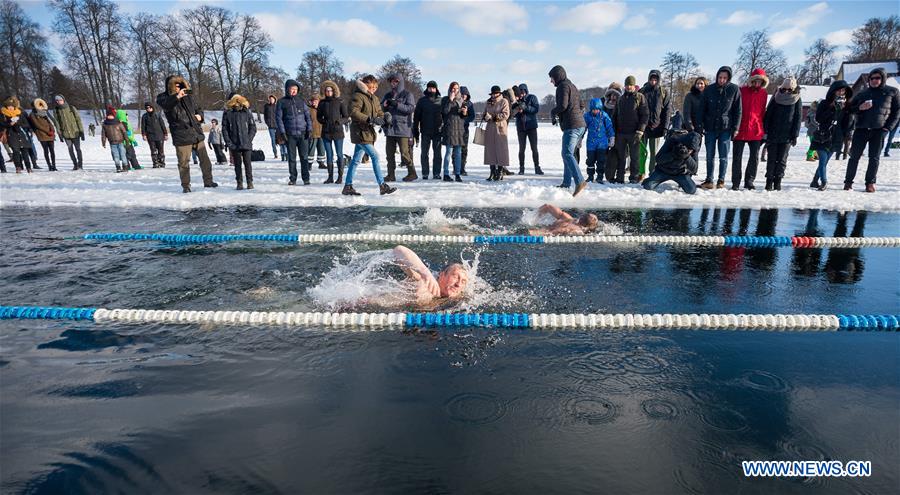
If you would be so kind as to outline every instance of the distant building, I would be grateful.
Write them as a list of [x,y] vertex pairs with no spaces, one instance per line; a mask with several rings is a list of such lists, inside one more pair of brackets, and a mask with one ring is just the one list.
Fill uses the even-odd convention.
[[851,84],[854,92],[858,92],[866,86],[868,82],[867,76],[873,69],[880,68],[884,69],[889,80],[894,79],[900,74],[900,60],[886,60],[880,61],[859,63],[849,62],[843,62],[833,80],[844,80]]
[[805,120],[811,105],[813,101],[821,101],[825,99],[829,86],[799,85],[801,101],[802,101],[802,118]]

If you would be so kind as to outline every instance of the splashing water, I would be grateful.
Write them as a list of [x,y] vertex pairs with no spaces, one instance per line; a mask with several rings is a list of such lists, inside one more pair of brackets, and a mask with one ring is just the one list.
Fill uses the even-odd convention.
[[[330,311],[390,309],[406,308],[428,310],[434,310],[434,306],[416,308],[416,283],[407,279],[391,249],[356,253],[351,251],[348,258],[336,258],[332,269],[324,274],[319,284],[307,291],[315,305]],[[494,287],[478,275],[480,256],[485,247],[464,249],[459,261],[466,269],[469,276],[469,282],[463,298],[451,301],[438,301],[440,310],[473,311],[486,306],[497,308],[514,308],[531,302],[533,297],[529,294],[513,289],[505,284]],[[472,259],[465,259],[466,251],[472,251]]]
[[[519,222],[530,227],[544,227],[552,225],[556,220],[553,216],[545,214],[538,213],[538,209],[525,209]],[[624,231],[621,227],[607,222],[599,221],[597,229],[591,233],[601,235],[623,235]]]
[[469,219],[455,216],[449,216],[439,208],[427,208],[424,214],[410,214],[405,224],[396,223],[392,224],[380,225],[375,229],[380,232],[392,233],[423,232],[450,235],[463,235],[475,232],[481,233],[490,231],[490,229],[474,224]]

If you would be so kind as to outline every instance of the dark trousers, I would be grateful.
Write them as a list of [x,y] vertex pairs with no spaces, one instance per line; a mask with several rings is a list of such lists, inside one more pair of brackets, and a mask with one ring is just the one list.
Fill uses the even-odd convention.
[[78,137],[72,138],[74,139],[65,138],[65,142],[67,146],[69,154],[73,164],[73,170],[78,169],[82,169],[83,165],[83,160],[82,153],[80,145],[80,140]]
[[644,180],[642,184],[643,188],[647,190],[655,190],[661,183],[671,180],[676,182],[686,194],[695,194],[696,190],[696,185],[691,177],[687,175],[673,175],[665,173],[655,168],[654,170],[647,179]]
[[308,183],[310,178],[310,167],[307,161],[308,145],[308,140],[303,136],[286,135],[287,144],[289,175],[289,179],[291,183],[296,183],[298,173],[297,166],[297,158],[298,152],[301,169],[300,172],[301,178],[304,183]]
[[607,148],[601,148],[603,149],[589,150],[587,152],[587,157],[586,162],[587,168],[588,180],[593,180],[596,171],[596,180],[599,182],[603,182],[603,178],[607,156]]
[[876,183],[877,174],[880,161],[880,156],[884,143],[885,134],[883,130],[879,129],[855,129],[850,148],[850,157],[847,166],[845,178],[845,183],[852,184],[856,175],[859,161],[863,153],[864,149],[868,146],[868,164],[865,176],[865,184],[872,184]]
[[517,130],[518,144],[518,157],[520,170],[524,170],[526,143],[526,138],[531,150],[533,164],[536,170],[539,166],[539,157],[537,145],[537,128],[526,130]]
[[615,148],[607,149],[606,154],[605,175],[607,182],[612,182],[616,180],[616,172],[617,168],[618,158],[617,152]]
[[30,152],[30,147],[14,148],[12,148],[12,158],[17,170],[21,170],[24,169],[31,173],[32,170],[32,158]]
[[131,168],[135,169],[139,169],[140,167],[134,148],[130,143],[126,140],[123,144],[125,148],[127,161]]
[[616,143],[615,148],[617,152],[618,165],[617,163],[616,182],[624,182],[625,167],[628,160],[629,168],[629,181],[637,181],[639,158],[639,148],[640,150],[639,140],[635,134],[616,136]]
[[429,175],[428,169],[429,153],[429,147],[432,153],[432,175],[440,178],[442,165],[441,160],[441,135],[430,135],[422,134],[420,143],[421,149],[420,159],[423,178]]
[[410,143],[410,138],[405,137],[386,136],[386,154],[388,175],[394,175],[396,168],[396,157],[395,155],[398,150],[401,156],[401,166],[410,169],[413,164]]
[[242,184],[242,167],[248,185],[253,183],[251,156],[251,150],[239,150],[231,149],[230,152],[232,163],[234,167],[235,176],[237,184]]
[[759,152],[761,145],[761,141],[733,141],[732,170],[732,185],[736,188],[741,185],[742,173],[741,160],[742,162],[742,155],[745,144],[748,146],[749,155],[746,169],[743,175],[743,180],[745,185],[752,185],[756,177],[759,159]]
[[50,140],[51,141],[39,141],[42,147],[45,160],[49,170],[56,170],[55,152],[55,148],[54,141]]
[[768,153],[766,177],[767,180],[779,180],[784,177],[789,152],[791,147],[791,143],[770,143],[768,145],[769,149]]
[[164,146],[164,141],[160,140],[149,140],[148,143],[150,149],[153,168],[159,168],[165,166]]
[[222,144],[211,144],[213,149],[216,157],[216,163],[219,164],[227,163],[228,159],[225,154],[223,148],[224,148]]
[[[466,173],[467,154],[468,150],[468,144],[464,144],[462,147],[461,152],[461,173],[464,174]],[[466,141],[468,142],[468,135]]]

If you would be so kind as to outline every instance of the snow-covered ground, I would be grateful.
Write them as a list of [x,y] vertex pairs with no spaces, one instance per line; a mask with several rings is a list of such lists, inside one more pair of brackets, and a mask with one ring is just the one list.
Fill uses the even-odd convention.
[[[339,185],[323,185],[327,172],[313,167],[311,186],[287,186],[287,163],[272,159],[268,133],[262,127],[255,140],[255,147],[266,152],[267,161],[254,163],[254,190],[236,191],[233,170],[230,166],[214,166],[214,176],[220,187],[213,189],[203,189],[199,167],[192,166],[193,194],[182,194],[171,142],[166,143],[167,169],[152,169],[116,174],[108,150],[101,147],[100,138],[87,136],[82,148],[84,153],[84,172],[74,172],[65,146],[56,142],[58,173],[48,173],[38,145],[39,165],[45,169],[30,174],[0,174],[0,206],[24,205],[37,206],[129,206],[178,209],[243,205],[274,206],[325,206],[344,207],[358,205],[405,207],[532,207],[551,202],[562,207],[595,208],[638,207],[685,207],[698,206],[818,208],[834,210],[900,210],[897,194],[900,190],[900,150],[896,150],[891,158],[882,158],[876,194],[863,194],[866,157],[861,160],[854,191],[841,191],[847,160],[831,161],[828,170],[830,190],[820,192],[807,188],[817,164],[805,161],[806,142],[805,131],[801,136],[801,145],[792,150],[782,192],[763,191],[765,163],[760,163],[756,191],[700,190],[693,196],[685,195],[670,182],[663,192],[646,191],[638,185],[592,185],[577,198],[556,186],[561,183],[562,163],[559,150],[561,134],[558,129],[545,124],[539,131],[539,148],[545,176],[512,176],[499,183],[485,181],[488,168],[482,164],[483,147],[469,145],[468,176],[462,184],[430,180],[396,184],[398,191],[392,195],[379,196],[370,164],[363,164],[358,168],[354,184],[362,197],[341,196]],[[136,152],[142,165],[150,166],[149,149],[142,141]],[[513,170],[517,169],[517,142],[514,134],[509,138]],[[700,174],[694,179],[701,181],[705,172],[705,153],[701,151]],[[419,150],[415,148],[414,161],[419,171]],[[526,153],[526,170],[531,171],[530,153]],[[375,145],[383,153],[383,135]],[[344,152],[351,155],[353,146],[347,142]],[[731,185],[729,169],[725,184]],[[13,171],[12,163],[7,161],[8,170]],[[387,165],[382,154],[382,170]]]

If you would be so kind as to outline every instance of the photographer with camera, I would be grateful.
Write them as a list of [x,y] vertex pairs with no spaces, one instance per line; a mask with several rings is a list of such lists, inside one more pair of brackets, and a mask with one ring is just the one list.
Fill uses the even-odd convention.
[[391,125],[385,128],[387,164],[388,173],[384,181],[389,182],[396,181],[395,175],[396,163],[395,153],[399,150],[401,157],[401,165],[407,169],[407,175],[402,179],[405,183],[418,179],[414,166],[412,157],[413,115],[416,105],[413,95],[405,89],[405,82],[401,74],[392,74],[387,78],[392,89],[382,97],[382,110],[387,115],[391,115],[392,119]]
[[203,179],[204,187],[219,187],[213,180],[212,167],[206,148],[203,144],[205,138],[202,127],[204,117],[201,109],[195,105],[192,98],[190,85],[182,76],[172,75],[167,78],[165,84],[166,90],[157,96],[156,102],[163,110],[170,129],[178,163],[179,174],[184,194],[191,192],[190,175],[190,161],[192,152],[197,154]]
[[674,131],[666,140],[656,157],[656,166],[647,179],[643,181],[642,186],[647,190],[655,190],[664,182],[671,180],[676,182],[686,194],[695,194],[697,187],[691,176],[696,175],[698,166],[695,156],[700,147],[701,139],[699,133],[688,131]]

